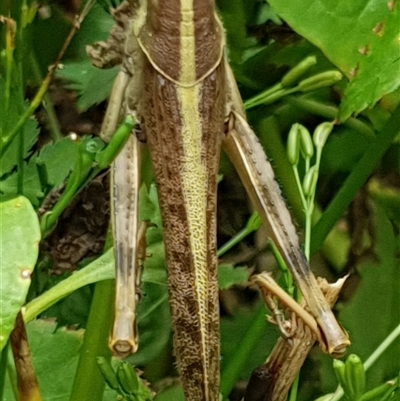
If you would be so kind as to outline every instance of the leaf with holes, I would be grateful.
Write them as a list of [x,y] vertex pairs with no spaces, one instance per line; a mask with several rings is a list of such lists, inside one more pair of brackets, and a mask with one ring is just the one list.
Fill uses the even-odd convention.
[[40,230],[37,216],[30,202],[25,197],[19,197],[0,203],[0,248],[2,252],[0,260],[0,273],[1,277],[0,284],[1,309],[0,318],[0,350],[4,347],[14,326],[15,319],[18,312],[24,303],[31,282],[30,278],[36,263],[38,255],[38,247],[40,239]]
[[368,107],[372,107],[382,96],[395,90],[400,84],[399,74],[400,68],[399,45],[399,3],[394,0],[383,1],[379,0],[339,0],[335,1],[317,0],[269,0],[275,10],[293,29],[322,50],[325,55],[343,72],[350,81],[340,108],[340,119],[345,120],[353,113],[357,113]]

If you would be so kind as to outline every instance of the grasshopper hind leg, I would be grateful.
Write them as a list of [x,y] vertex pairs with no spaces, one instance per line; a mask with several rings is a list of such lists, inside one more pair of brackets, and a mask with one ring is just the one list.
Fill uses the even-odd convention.
[[139,298],[139,288],[142,263],[144,258],[144,245],[143,241],[145,230],[139,222],[138,217],[140,179],[141,144],[135,135],[131,135],[125,146],[114,162],[111,169],[112,217],[113,232],[116,262],[116,297],[114,325],[109,345],[116,355],[123,356],[136,352],[138,347],[138,337],[136,323],[136,309]]
[[229,92],[227,102],[227,125],[228,131],[223,142],[223,148],[235,166],[248,194],[268,231],[269,236],[274,242],[285,261],[302,293],[326,340],[326,347],[329,354],[336,357],[343,355],[350,342],[347,335],[338,323],[323,295],[301,249],[300,242],[294,225],[275,178],[271,164],[267,159],[258,139],[246,121],[240,96],[232,72],[228,65],[227,72]]

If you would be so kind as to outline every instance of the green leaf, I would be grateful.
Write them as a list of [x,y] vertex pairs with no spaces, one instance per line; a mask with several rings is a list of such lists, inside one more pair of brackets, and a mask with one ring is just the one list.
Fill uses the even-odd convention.
[[168,300],[168,294],[166,286],[161,286],[157,284],[149,283],[145,283],[142,287],[143,296],[138,307],[138,320],[139,342],[139,349],[137,353],[129,357],[129,362],[136,366],[141,366],[157,358],[166,345],[169,340],[171,335],[170,316],[170,310]]
[[232,265],[220,265],[218,268],[218,278],[219,288],[222,290],[227,289],[234,285],[245,285],[248,281],[249,273],[247,267],[235,267]]
[[[1,177],[10,172],[11,172],[14,167],[18,165],[18,161],[20,158],[25,159],[29,156],[30,151],[37,139],[39,133],[36,120],[28,119],[21,132],[17,135],[3,154],[0,160],[0,171]],[[19,135],[22,135],[24,139],[21,154],[19,153],[20,145],[20,139]],[[18,119],[14,119],[15,125]],[[7,118],[11,118],[11,116],[7,116]]]
[[163,238],[163,232],[161,218],[161,214],[158,201],[158,195],[156,186],[152,184],[148,192],[145,185],[142,185],[140,192],[140,208],[139,215],[141,221],[148,221],[151,225],[147,228],[146,235],[146,239],[147,247],[146,251],[147,255],[145,260],[142,280],[146,282],[158,284],[166,286],[166,277],[165,254]]
[[79,96],[77,105],[79,110],[84,111],[93,105],[104,101],[110,95],[113,82],[119,70],[119,66],[112,68],[103,70],[93,67],[85,50],[86,45],[90,45],[99,40],[105,41],[108,37],[114,22],[110,13],[103,7],[96,4],[91,10],[85,19],[80,30],[77,32],[70,49],[79,54],[79,61],[75,62],[67,62],[63,65],[63,69],[57,71],[57,76],[68,83],[66,87],[77,92]]
[[[363,263],[359,266],[360,282],[353,297],[340,314],[340,320],[344,327],[349,333],[352,344],[348,352],[357,354],[364,362],[370,355],[382,342],[400,322],[400,299],[399,284],[400,280],[399,257],[400,246],[399,235],[395,231],[384,209],[376,204],[376,231],[377,241],[375,247],[377,261],[371,260]],[[400,367],[399,353],[400,349],[400,339],[397,339],[380,358],[367,372],[367,390],[379,385],[398,374]],[[324,376],[322,382],[326,392],[335,389],[326,385],[329,380],[330,373],[326,373],[326,377]],[[331,361],[327,360],[327,364],[332,365]]]
[[91,65],[89,59],[85,59],[82,61],[74,63],[66,63],[63,70],[59,71],[58,76],[60,78],[67,82],[65,86],[69,89],[77,92],[79,96],[77,106],[80,111],[85,111],[91,106],[100,103],[108,98],[110,94],[114,80],[120,68],[119,66],[108,69],[101,70]]
[[[31,352],[36,375],[40,384],[43,400],[48,401],[69,401],[71,388],[75,375],[79,357],[79,353],[83,340],[84,330],[71,330],[64,327],[56,330],[57,323],[53,321],[39,319],[28,324],[27,329]],[[10,401],[15,399],[10,385],[7,381],[6,383],[3,401]],[[115,391],[108,389],[103,400],[108,401],[115,400],[116,395]]]
[[27,323],[32,320],[45,310],[71,293],[84,286],[90,284],[103,280],[114,278],[114,261],[113,248],[106,252],[106,253],[84,268],[75,273],[71,276],[65,279],[44,293],[27,304],[24,311],[24,318]]
[[1,276],[0,285],[1,306],[0,323],[1,330],[0,341],[0,350],[4,347],[14,326],[16,316],[24,303],[31,282],[30,278],[35,266],[38,255],[38,247],[40,239],[40,232],[38,220],[35,212],[29,201],[22,196],[0,203],[0,248],[2,252],[0,260],[0,272]]
[[362,134],[354,130],[352,130],[342,126],[338,128],[334,135],[331,136],[324,147],[324,151],[321,163],[321,172],[323,173],[328,171],[333,172],[351,172],[352,170],[365,152],[374,138],[367,138]]
[[158,193],[155,184],[151,184],[149,190],[147,191],[146,187],[143,185],[140,192],[140,210],[139,212],[140,216],[140,220],[145,221],[149,221],[157,227],[162,229],[162,222],[160,208],[159,209]]
[[241,379],[248,379],[252,371],[257,367],[264,363],[268,355],[272,349],[278,337],[276,328],[272,325],[267,323],[267,309],[262,306],[263,321],[265,315],[265,323],[262,324],[262,329],[260,337],[255,339],[247,337],[248,332],[251,331],[251,326],[257,319],[260,309],[256,308],[252,310],[248,308],[239,308],[232,317],[221,319],[221,353],[222,357],[221,364],[221,373],[225,370],[230,361],[235,358],[235,354],[242,344],[248,341],[253,343],[254,347],[248,355],[246,355],[246,360],[240,375]]
[[162,233],[162,229],[154,227],[148,227],[146,234],[147,247],[146,251],[147,255],[144,265],[144,269],[142,279],[145,282],[149,282],[166,286],[166,276],[165,255],[163,239]]
[[64,326],[73,324],[86,329],[86,325],[93,296],[93,286],[85,286],[70,294],[46,310],[40,317],[48,317],[55,318],[59,326]]
[[255,85],[251,76],[244,73],[244,62],[256,56],[265,46],[260,45],[255,38],[249,35],[246,26],[256,25],[257,8],[262,7],[262,2],[251,0],[239,0],[235,1],[225,0],[218,0],[218,8],[226,33],[226,38],[228,45],[228,55],[231,67],[235,73],[235,77],[239,82],[253,86]]
[[157,401],[185,401],[183,390],[181,385],[176,385],[167,388],[159,393],[158,393],[154,400]]
[[36,163],[45,165],[47,173],[47,183],[53,187],[57,187],[64,181],[75,164],[77,156],[77,148],[74,142],[69,138],[64,138],[55,143],[47,145],[42,149],[36,159]]
[[19,192],[29,200],[35,208],[38,208],[44,195],[42,190],[40,178],[37,165],[35,159],[32,158],[28,163],[23,162],[23,175],[22,188],[18,189],[18,176],[19,172],[16,172],[10,175],[4,180],[0,182],[0,190],[3,199],[10,196],[17,196]]
[[340,110],[340,119],[345,120],[353,113],[357,113],[368,107],[372,107],[382,96],[395,90],[400,84],[399,76],[400,62],[398,50],[398,37],[399,33],[398,16],[399,3],[379,0],[357,0],[353,1],[343,0],[334,1],[316,0],[270,0],[270,3],[281,17],[297,32],[321,49],[328,58],[346,75],[350,82],[345,94]]

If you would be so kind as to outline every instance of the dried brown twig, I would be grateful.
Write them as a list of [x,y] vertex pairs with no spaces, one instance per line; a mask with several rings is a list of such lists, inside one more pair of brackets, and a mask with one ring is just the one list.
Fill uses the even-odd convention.
[[[273,280],[267,272],[253,277],[253,282],[259,286],[263,297],[267,304],[270,304],[271,294],[279,299],[286,309],[290,309],[290,321],[285,324],[282,337],[278,339],[277,343],[265,363],[253,372],[247,387],[244,401],[285,401],[290,388],[294,380],[315,342],[318,341],[322,349],[326,352],[326,346],[315,320],[307,311],[307,307],[303,299],[299,305],[283,291]],[[324,279],[319,278],[318,283],[328,303],[332,307],[335,303],[347,277],[339,279],[335,284],[330,284]],[[277,322],[281,328],[282,323]],[[275,315],[278,313],[272,311]]]

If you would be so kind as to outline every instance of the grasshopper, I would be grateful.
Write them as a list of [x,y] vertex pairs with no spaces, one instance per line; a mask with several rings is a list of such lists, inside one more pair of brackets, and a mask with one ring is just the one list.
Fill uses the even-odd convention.
[[224,30],[215,8],[214,0],[130,0],[114,11],[115,25],[107,43],[101,41],[87,50],[93,63],[100,67],[121,64],[121,69],[115,81],[100,136],[107,142],[125,115],[132,115],[138,123],[139,133],[133,133],[111,168],[112,216],[116,262],[116,313],[110,345],[116,354],[123,356],[136,351],[138,346],[135,317],[138,294],[137,279],[138,258],[140,251],[140,228],[137,216],[141,153],[144,143],[148,145],[155,174],[163,222],[175,353],[186,399],[192,401],[217,401],[219,397],[219,315],[216,244],[216,199],[219,158],[221,146],[234,164],[247,191],[276,245],[290,269],[317,323],[331,355],[342,355],[350,341],[337,322],[317,283],[301,250],[297,234],[270,165],[256,136],[247,123],[238,89],[225,54]]

